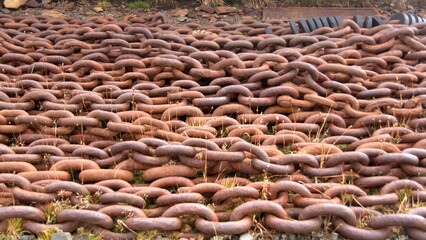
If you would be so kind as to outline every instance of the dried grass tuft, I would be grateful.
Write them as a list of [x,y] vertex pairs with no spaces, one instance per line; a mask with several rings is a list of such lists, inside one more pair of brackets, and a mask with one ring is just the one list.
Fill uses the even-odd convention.
[[250,8],[258,9],[271,5],[275,4],[277,2],[274,0],[241,0],[242,4]]
[[225,4],[225,1],[223,0],[200,0],[201,4],[204,5],[214,7],[220,6]]
[[149,3],[151,3],[151,6],[157,6],[170,8],[177,7],[178,5],[178,1],[176,0],[148,0]]

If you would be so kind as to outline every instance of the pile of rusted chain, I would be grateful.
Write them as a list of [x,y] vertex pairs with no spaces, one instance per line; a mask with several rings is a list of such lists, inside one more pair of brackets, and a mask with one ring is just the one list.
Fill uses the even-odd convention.
[[[352,20],[344,19],[338,28],[320,28],[308,34],[292,34],[288,25],[279,21],[260,22],[245,20],[237,24],[218,22],[208,26],[191,23],[180,26],[169,25],[161,14],[146,18],[130,17],[122,21],[94,17],[86,20],[39,17],[13,17],[0,15],[0,173],[0,230],[4,232],[11,218],[23,218],[23,229],[38,235],[47,229],[71,232],[84,225],[108,239],[135,239],[138,234],[154,230],[186,237],[247,233],[260,225],[270,232],[295,233],[311,233],[326,228],[350,239],[387,239],[392,231],[405,232],[413,239],[423,239],[426,234],[426,131],[426,22],[409,26],[392,23],[361,30]],[[274,34],[265,34],[265,28],[271,29]]]

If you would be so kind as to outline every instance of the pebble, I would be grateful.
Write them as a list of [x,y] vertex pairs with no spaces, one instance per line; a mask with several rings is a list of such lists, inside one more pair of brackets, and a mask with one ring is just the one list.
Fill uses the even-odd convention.
[[34,240],[37,238],[33,235],[23,235],[19,237],[19,240]]
[[199,10],[206,12],[211,14],[215,12],[215,9],[213,7],[205,5],[201,5],[203,6],[199,7]]
[[5,8],[0,8],[1,12],[5,13],[6,14],[10,13],[11,11],[9,9]]
[[244,233],[246,234],[243,234],[239,236],[239,240],[253,240],[254,238],[248,233]]
[[55,233],[51,235],[51,240],[73,240],[73,238],[71,234],[72,233],[66,232],[58,232],[60,233]]
[[176,20],[180,22],[185,22],[187,19],[187,17],[177,17]]
[[42,4],[37,2],[36,0],[32,0],[28,1],[25,5],[26,7],[33,8],[37,8],[42,7]]
[[339,234],[338,234],[334,232],[332,233],[331,234],[331,240],[338,240],[339,238]]
[[295,234],[291,234],[291,236],[290,234],[288,239],[291,240],[297,240],[296,235]]
[[89,237],[87,236],[76,236],[78,237],[74,237],[73,240],[89,240]]
[[92,9],[96,12],[102,12],[105,10],[101,7],[95,7]]

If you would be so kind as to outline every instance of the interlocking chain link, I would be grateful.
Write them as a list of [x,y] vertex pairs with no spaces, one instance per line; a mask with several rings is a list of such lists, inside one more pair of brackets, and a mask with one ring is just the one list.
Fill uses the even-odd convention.
[[[334,231],[349,239],[387,239],[393,227],[399,227],[414,239],[423,239],[426,234],[426,132],[426,22],[408,26],[391,22],[371,29],[360,28],[352,20],[344,19],[338,28],[320,28],[308,34],[292,34],[289,25],[280,21],[258,22],[248,19],[235,24],[219,22],[204,26],[193,23],[177,26],[170,24],[161,13],[147,18],[128,17],[123,20],[94,17],[87,19],[0,16],[0,231],[5,231],[10,218],[23,218],[23,229],[38,235],[48,229],[72,232],[81,226],[88,226],[106,239],[135,239],[138,233],[153,230],[188,237],[247,233],[260,221],[270,231],[289,233],[308,233],[324,229],[323,216],[327,216]],[[274,34],[265,34],[265,26],[272,30]]]

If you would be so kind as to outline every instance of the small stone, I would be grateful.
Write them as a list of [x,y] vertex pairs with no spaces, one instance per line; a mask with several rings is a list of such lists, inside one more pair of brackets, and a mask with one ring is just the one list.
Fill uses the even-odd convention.
[[47,11],[43,11],[42,14],[44,16],[55,18],[64,18],[67,16],[55,10],[45,10]]
[[183,17],[187,15],[188,14],[188,10],[186,9],[176,9],[172,15],[172,16],[179,17]]
[[243,10],[243,14],[247,15],[248,16],[259,16],[261,15],[261,11],[257,9],[248,8],[244,8]]
[[244,20],[250,20],[255,19],[253,17],[249,16],[242,16],[241,19]]
[[254,238],[248,233],[244,233],[246,234],[243,234],[239,236],[239,240],[253,240]]
[[103,8],[98,6],[99,7],[95,7],[92,9],[96,12],[102,12],[105,10]]
[[89,237],[87,236],[77,236],[76,238],[75,236],[73,240],[89,240]]
[[191,13],[186,16],[189,18],[195,18],[198,16],[194,13]]
[[6,13],[4,14],[9,14],[11,11],[9,9],[5,8],[1,8],[1,12]]
[[237,11],[236,10],[236,8],[234,7],[222,6],[217,7],[215,9],[216,13],[221,14],[225,14],[233,12]]
[[187,19],[187,17],[179,17],[175,19],[180,22],[185,22]]
[[184,238],[179,238],[179,240],[188,240],[190,239]]
[[32,8],[36,8],[44,6],[40,3],[39,3],[35,0],[30,0],[24,5],[27,7]]
[[83,227],[79,227],[78,229],[77,227],[77,234],[83,234],[85,230]]
[[7,8],[16,8],[14,9],[18,8],[26,3],[29,0],[5,0],[3,3],[3,5]]
[[66,232],[58,232],[60,233],[55,233],[51,235],[51,240],[73,240],[73,238],[71,234],[72,233]]
[[275,234],[274,236],[274,240],[280,240],[281,238],[280,239],[280,234]]
[[23,235],[19,237],[19,240],[34,240],[37,238],[33,235]]
[[291,234],[291,236],[290,234],[288,239],[291,240],[297,240],[297,238],[295,234]]
[[339,234],[338,234],[334,232],[330,234],[332,235],[331,236],[330,240],[338,240],[339,238]]
[[212,7],[207,5],[203,5],[199,7],[199,10],[206,12],[211,14],[215,12],[215,9]]
[[217,18],[213,17],[211,17],[210,20],[212,22],[216,22],[217,20]]
[[235,19],[235,17],[230,16],[226,16],[225,18],[225,16],[221,19],[224,21],[228,23],[232,24],[236,22]]

